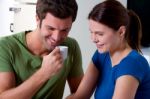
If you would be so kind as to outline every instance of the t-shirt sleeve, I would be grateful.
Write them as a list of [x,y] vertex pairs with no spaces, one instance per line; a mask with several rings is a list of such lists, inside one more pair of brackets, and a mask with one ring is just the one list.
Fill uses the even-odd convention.
[[73,45],[72,48],[72,53],[73,53],[71,57],[71,61],[72,61],[70,65],[71,65],[71,69],[69,73],[69,77],[76,77],[82,75],[83,75],[82,61],[81,51],[79,46],[76,40],[73,39],[73,41],[74,41],[72,45]]
[[92,58],[92,62],[95,64],[99,63],[98,62],[98,51],[96,50]]
[[149,67],[147,65],[146,61],[141,58],[139,58],[135,60],[133,59],[127,59],[120,63],[122,65],[119,65],[116,69],[116,75],[115,79],[117,80],[117,78],[119,78],[121,76],[125,75],[129,75],[135,77],[140,83],[142,81],[145,75],[147,70],[150,70],[148,69]]
[[99,66],[99,64],[98,53],[99,55],[98,50],[96,50],[92,58],[92,60],[93,64],[97,67],[96,68],[100,69]]
[[6,42],[3,42],[1,39],[0,42],[0,72],[4,72],[13,71],[13,69],[11,65],[11,60],[9,47],[8,49]]
[[108,53],[99,53],[98,50],[96,50],[92,58],[92,61],[94,65],[95,65],[97,69],[101,71],[102,67],[103,69],[104,63],[106,61],[106,57],[107,59],[109,55]]

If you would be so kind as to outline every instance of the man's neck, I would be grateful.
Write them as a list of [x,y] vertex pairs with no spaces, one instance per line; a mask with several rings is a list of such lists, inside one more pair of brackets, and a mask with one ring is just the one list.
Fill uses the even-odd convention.
[[37,31],[38,32],[37,30],[30,32],[26,34],[26,39],[27,47],[29,50],[33,55],[41,56],[41,57],[48,54],[49,52],[49,51],[45,49],[42,45],[43,45],[41,40],[39,39],[38,35]]

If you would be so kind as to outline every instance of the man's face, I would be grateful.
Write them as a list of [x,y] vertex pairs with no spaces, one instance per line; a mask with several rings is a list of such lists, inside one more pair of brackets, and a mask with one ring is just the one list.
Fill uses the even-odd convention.
[[[56,17],[49,13],[47,13],[45,19],[42,20],[41,27],[39,27],[39,34],[42,41],[44,45],[43,46],[50,51],[54,49],[57,46],[64,41],[66,37],[67,37],[72,25],[72,19],[71,17],[64,19],[60,19]],[[40,26],[40,23],[41,21],[37,19],[38,26],[39,24]]]

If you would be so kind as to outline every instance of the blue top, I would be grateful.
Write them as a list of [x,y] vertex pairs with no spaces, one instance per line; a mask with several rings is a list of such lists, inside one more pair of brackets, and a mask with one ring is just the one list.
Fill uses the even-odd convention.
[[117,65],[112,67],[111,61],[110,58],[109,53],[106,53],[100,54],[97,50],[93,56],[92,60],[95,65],[99,71],[100,72],[99,79],[97,85],[97,87],[95,93],[95,99],[112,99],[112,98],[114,91],[116,80],[121,76],[126,75],[130,75],[136,78],[139,82],[139,86],[136,93],[135,98],[136,99],[150,99],[150,68],[148,63],[144,57],[137,52],[138,51],[133,50],[118,64]]

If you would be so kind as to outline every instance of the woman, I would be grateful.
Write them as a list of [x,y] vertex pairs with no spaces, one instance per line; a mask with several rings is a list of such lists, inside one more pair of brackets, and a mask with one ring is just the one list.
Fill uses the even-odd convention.
[[121,3],[115,0],[107,0],[95,6],[88,16],[89,22],[89,26],[91,33],[91,37],[92,41],[96,44],[97,50],[94,54],[84,77],[77,91],[74,95],[68,96],[68,99],[89,99],[91,96],[94,90],[95,90],[95,99],[150,99],[150,70],[148,62],[146,60],[141,54],[140,46],[141,30],[140,20],[139,19],[134,12],[126,10]]

